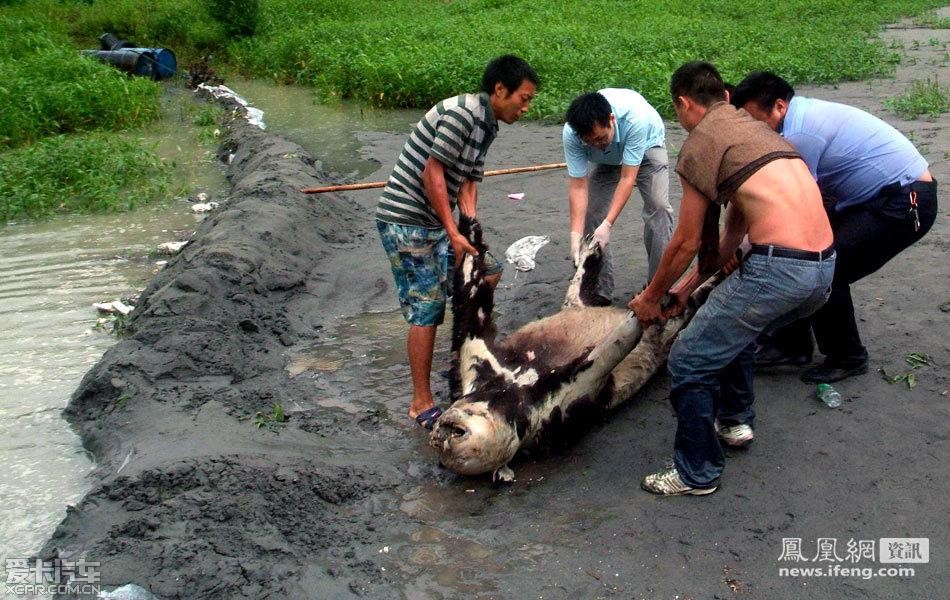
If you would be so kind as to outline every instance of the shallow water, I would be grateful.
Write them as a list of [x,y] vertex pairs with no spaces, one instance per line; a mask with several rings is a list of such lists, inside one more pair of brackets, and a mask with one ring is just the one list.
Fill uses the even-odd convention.
[[312,89],[292,86],[278,86],[262,80],[233,80],[226,84],[254,106],[264,111],[267,128],[300,145],[321,162],[324,170],[351,179],[364,178],[378,169],[378,163],[360,158],[359,151],[363,145],[356,136],[357,132],[368,131],[408,133],[421,116],[420,110],[382,110],[345,102],[326,105],[317,103]]
[[171,228],[193,229],[196,219],[184,206],[171,206],[141,208],[135,213],[61,218],[38,224],[11,224],[0,231],[0,352],[4,357],[0,367],[0,453],[7,470],[0,492],[0,556],[21,558],[36,551],[64,514],[65,505],[77,502],[87,487],[82,478],[93,468],[78,439],[59,415],[83,375],[116,339],[95,328],[98,315],[91,303],[118,299],[136,293],[145,285],[155,261],[140,258],[174,235]]

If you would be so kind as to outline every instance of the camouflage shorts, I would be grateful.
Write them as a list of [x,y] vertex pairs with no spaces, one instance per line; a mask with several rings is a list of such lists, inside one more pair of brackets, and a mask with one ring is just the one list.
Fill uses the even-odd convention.
[[[452,249],[445,230],[389,223],[377,220],[377,226],[383,247],[389,258],[396,285],[400,306],[407,322],[413,325],[425,326],[440,325],[444,320],[446,299],[451,292],[454,262]],[[484,256],[488,275],[502,273],[502,267],[492,255],[486,252]]]

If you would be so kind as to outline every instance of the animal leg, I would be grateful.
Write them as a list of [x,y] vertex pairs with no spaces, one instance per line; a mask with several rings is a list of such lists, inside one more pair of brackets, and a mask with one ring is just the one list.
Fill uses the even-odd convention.
[[492,476],[492,483],[494,486],[498,486],[510,484],[515,481],[515,476],[513,471],[507,464],[494,472]]
[[604,253],[599,243],[588,237],[581,249],[578,267],[566,293],[563,308],[580,308],[593,305],[589,301],[596,292],[598,280],[603,261]]
[[688,323],[697,310],[705,301],[712,289],[724,278],[720,274],[701,285],[697,286],[703,279],[697,277],[683,283],[683,287],[677,287],[692,295],[683,314],[669,319],[662,325],[649,328],[633,350],[616,367],[612,373],[612,380],[604,392],[607,396],[605,403],[607,409],[613,409],[627,400],[643,386],[662,366],[666,360],[677,335]]
[[475,365],[485,358],[486,352],[490,353],[493,346],[495,333],[492,315],[494,304],[494,287],[485,276],[484,253],[488,248],[482,238],[481,225],[474,219],[461,215],[459,229],[479,252],[479,256],[466,255],[454,275],[452,308],[453,318],[452,351],[453,355],[452,373],[450,379],[450,394],[454,399],[473,390]]

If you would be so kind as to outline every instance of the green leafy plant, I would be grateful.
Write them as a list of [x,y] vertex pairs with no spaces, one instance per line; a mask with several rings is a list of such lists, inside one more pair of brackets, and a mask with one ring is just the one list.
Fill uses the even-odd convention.
[[0,154],[0,223],[21,217],[37,218],[63,213],[82,213],[127,210],[147,201],[165,197],[170,170],[157,156],[153,148],[146,147],[140,141],[103,133],[70,136],[62,135],[44,139],[28,147]]
[[223,25],[227,37],[246,37],[254,34],[257,28],[259,16],[259,0],[206,0],[209,15]]
[[279,402],[274,402],[271,412],[257,412],[254,419],[254,423],[259,428],[266,427],[272,427],[278,424],[286,422],[287,418],[284,413],[282,407]]
[[902,381],[906,383],[909,389],[913,389],[917,384],[917,377],[913,372],[894,375],[890,375],[881,367],[880,372],[884,380],[891,384],[897,383]]
[[906,383],[909,389],[915,388],[918,382],[917,376],[913,371],[926,366],[935,366],[935,363],[929,355],[921,352],[914,352],[906,355],[905,358],[906,363],[913,369],[912,372],[889,375],[882,367],[879,371],[884,379],[884,380],[891,384],[902,382]]
[[897,98],[885,100],[884,105],[904,119],[915,119],[923,115],[935,118],[941,114],[950,110],[950,86],[941,85],[935,76],[934,78],[921,81],[914,81],[906,92]]
[[935,363],[929,355],[919,352],[915,352],[908,354],[905,358],[905,360],[914,370],[925,366],[935,366]]
[[925,27],[933,29],[946,29],[950,28],[950,17],[942,17],[934,12],[930,12],[918,16],[913,19],[914,24],[921,27]]

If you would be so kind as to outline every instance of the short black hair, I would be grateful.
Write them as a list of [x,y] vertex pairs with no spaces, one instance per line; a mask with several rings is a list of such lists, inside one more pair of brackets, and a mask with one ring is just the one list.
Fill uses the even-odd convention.
[[496,85],[499,81],[511,93],[518,89],[522,84],[527,79],[536,86],[540,85],[537,74],[526,61],[515,55],[503,55],[492,60],[487,65],[482,78],[482,91],[489,95],[493,94]]
[[715,103],[726,99],[726,93],[724,81],[715,67],[710,63],[702,61],[693,61],[684,64],[677,69],[671,77],[670,88],[671,97],[675,105],[678,97],[685,96],[704,106],[709,106]]
[[755,71],[746,76],[736,87],[731,97],[731,103],[735,106],[741,108],[751,101],[755,103],[762,110],[771,110],[777,100],[781,99],[789,102],[795,94],[794,90],[788,82],[774,73],[763,71]]
[[589,92],[576,97],[571,103],[566,114],[566,121],[579,137],[584,137],[592,131],[595,123],[605,127],[609,125],[612,109],[606,98],[598,92]]

